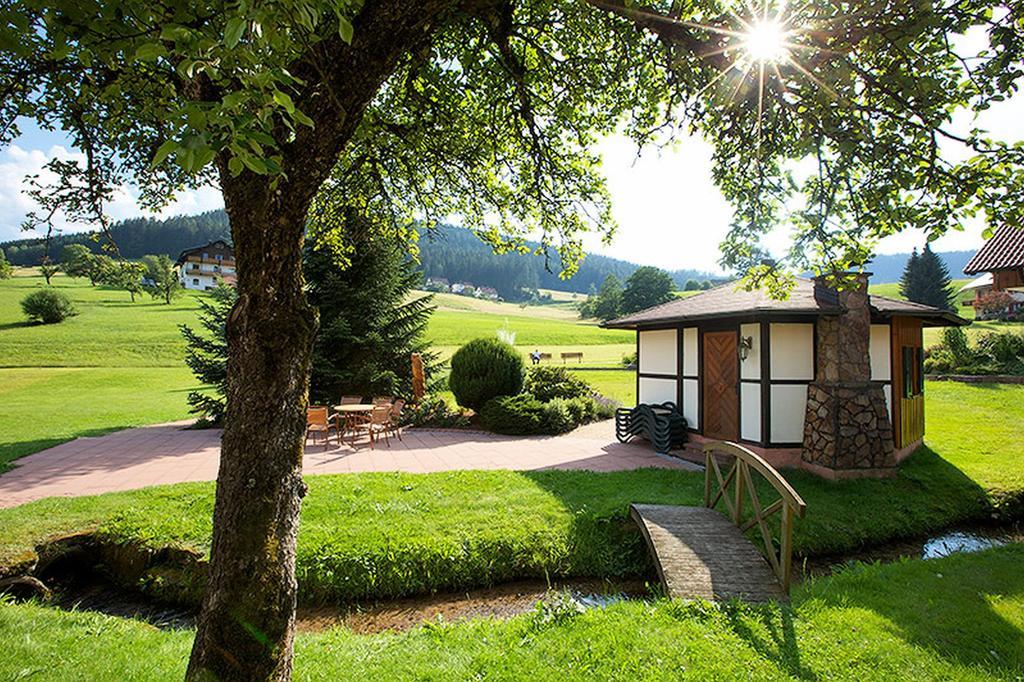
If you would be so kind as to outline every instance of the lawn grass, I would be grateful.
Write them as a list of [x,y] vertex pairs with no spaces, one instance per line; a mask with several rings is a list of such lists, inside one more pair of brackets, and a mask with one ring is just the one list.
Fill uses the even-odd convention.
[[198,384],[187,367],[85,368],[76,367],[0,369],[0,472],[5,471],[13,460],[77,437],[94,436],[129,427],[184,419],[189,416],[186,395]]
[[[295,680],[373,679],[624,680],[695,679],[1010,680],[1024,675],[1024,572],[1020,571],[1024,547],[1016,545],[980,553],[927,561],[916,560],[887,565],[864,565],[795,588],[791,606],[689,603],[660,599],[649,603],[627,602],[578,614],[552,605],[506,621],[478,619],[453,624],[433,623],[399,634],[356,635],[342,628],[296,637]],[[190,630],[161,631],[144,624],[91,613],[58,611],[34,604],[0,604],[0,678],[23,679],[38,675],[62,679],[126,680],[181,679],[193,635]]]
[[[545,360],[542,365],[564,366],[570,369],[581,367],[594,368],[623,368],[623,357],[636,352],[635,340],[630,343],[619,343],[588,345],[575,344],[563,345],[538,344],[532,345],[518,345],[517,349],[529,366],[531,364],[529,356],[534,350],[551,354],[551,360]],[[441,360],[447,361],[460,346],[433,346],[432,349],[438,352]],[[563,362],[560,354],[564,352],[583,352],[582,362],[574,359]]]
[[493,338],[497,331],[506,327],[516,335],[515,345],[526,346],[580,346],[635,343],[635,331],[603,329],[592,323],[584,323],[571,319],[557,319],[521,314],[504,315],[488,312],[437,310],[432,314],[427,329],[426,336],[432,346],[460,346],[476,338],[486,337]]
[[577,376],[584,380],[600,394],[618,401],[624,406],[633,407],[636,403],[636,375],[634,371],[620,370],[591,370],[576,372]]
[[80,314],[55,325],[34,325],[27,322],[20,306],[21,298],[44,285],[44,279],[33,270],[19,269],[15,277],[0,281],[0,367],[179,367],[183,365],[184,341],[178,328],[179,323],[195,324],[199,299],[206,294],[186,291],[169,306],[146,295],[138,296],[135,303],[131,303],[127,292],[101,287],[91,287],[87,280],[70,278],[59,274],[53,278],[53,286],[71,297]]

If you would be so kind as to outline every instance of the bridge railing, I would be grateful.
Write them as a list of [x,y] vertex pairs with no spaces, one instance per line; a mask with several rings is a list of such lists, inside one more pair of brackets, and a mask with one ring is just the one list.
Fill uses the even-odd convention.
[[[785,592],[789,591],[792,566],[792,529],[794,516],[804,518],[807,505],[778,471],[762,458],[747,448],[731,442],[714,441],[704,444],[705,464],[704,506],[714,509],[722,500],[731,519],[744,533],[757,525],[763,541],[765,553]],[[780,497],[767,506],[763,506],[751,476],[752,469],[764,477]],[[780,513],[779,549],[777,553],[766,521],[775,513]],[[732,457],[732,464],[723,475],[718,460],[719,456]],[[744,520],[745,503],[749,500],[752,517]]]

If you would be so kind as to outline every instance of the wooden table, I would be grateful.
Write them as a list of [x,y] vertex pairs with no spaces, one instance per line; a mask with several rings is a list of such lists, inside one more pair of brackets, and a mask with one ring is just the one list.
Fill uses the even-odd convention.
[[351,432],[351,439],[354,447],[356,435],[356,426],[369,420],[370,415],[376,406],[372,404],[345,404],[332,406],[332,409],[344,418],[345,431]]
[[345,414],[351,414],[370,413],[374,409],[375,405],[371,404],[347,404],[343,405],[336,405],[331,407],[335,412]]

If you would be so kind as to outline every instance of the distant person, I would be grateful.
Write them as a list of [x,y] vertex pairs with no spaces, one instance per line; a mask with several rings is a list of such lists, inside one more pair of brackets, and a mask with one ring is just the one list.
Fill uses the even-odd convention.
[[538,349],[530,353],[530,357],[533,365],[539,365],[541,358],[541,353]]

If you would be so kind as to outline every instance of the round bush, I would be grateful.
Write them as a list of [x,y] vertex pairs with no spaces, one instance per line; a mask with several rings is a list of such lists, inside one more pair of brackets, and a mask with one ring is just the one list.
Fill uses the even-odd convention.
[[479,411],[493,397],[517,395],[523,388],[525,367],[522,357],[514,347],[497,339],[475,339],[462,347],[451,357],[451,371],[449,377],[449,387],[460,405]]
[[62,292],[49,288],[45,288],[29,294],[20,302],[23,311],[30,321],[46,324],[58,323],[69,317],[77,314],[74,305],[68,296]]
[[589,397],[594,391],[588,384],[574,375],[563,367],[539,366],[531,369],[525,381],[525,391],[531,394],[539,400],[545,402],[558,398],[576,398]]

